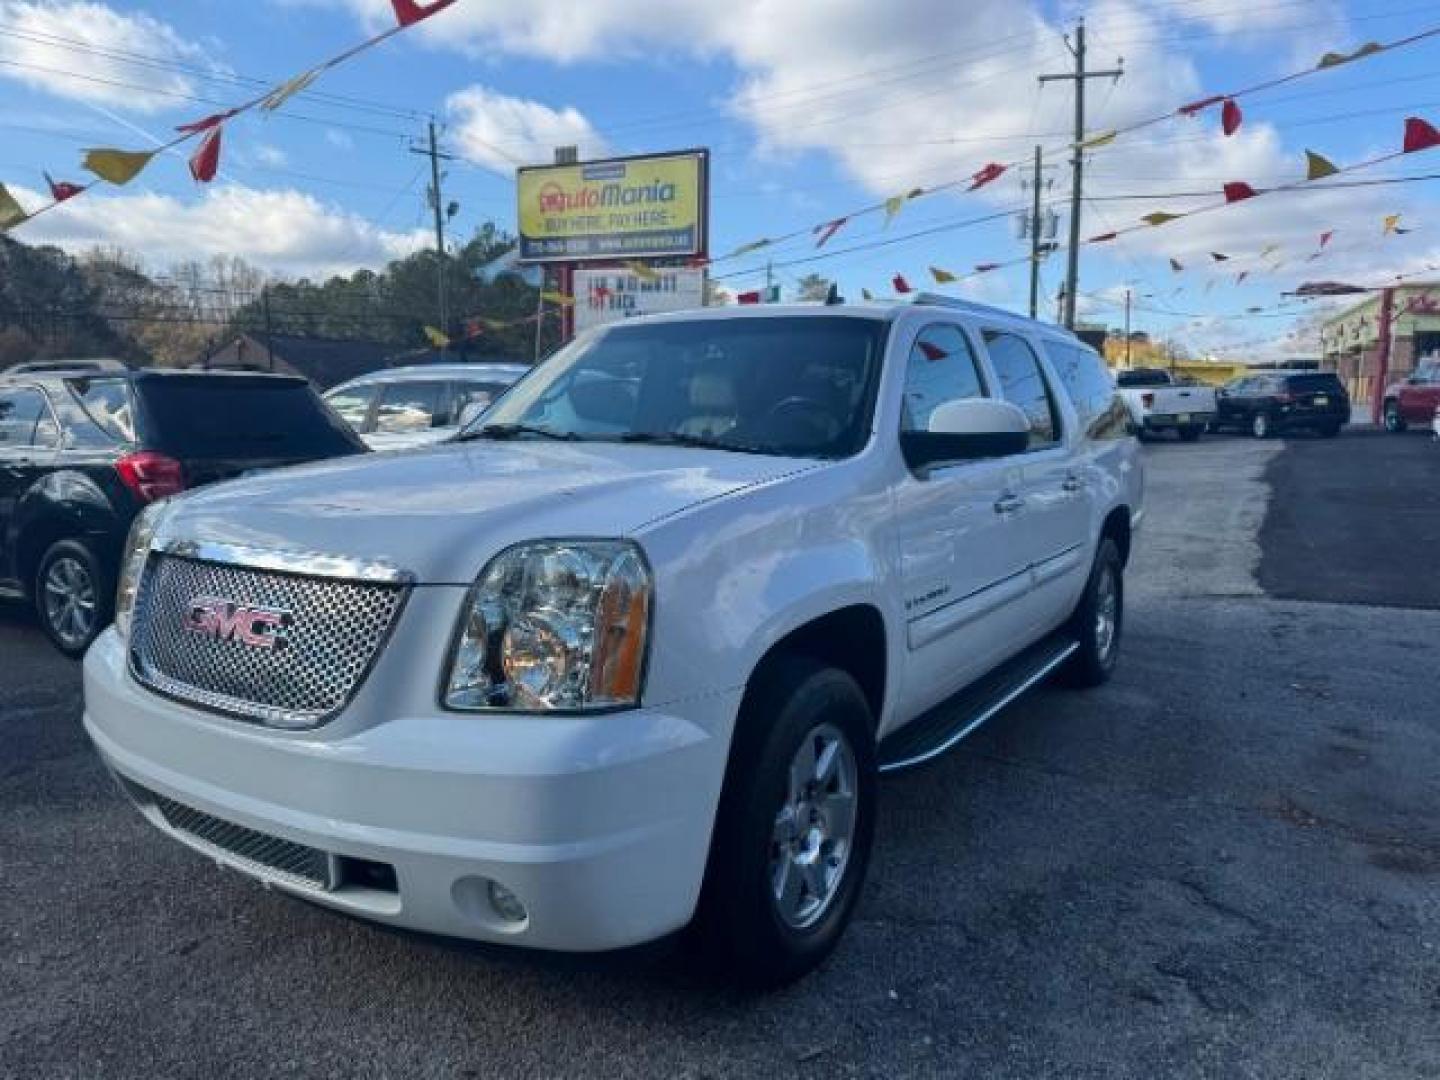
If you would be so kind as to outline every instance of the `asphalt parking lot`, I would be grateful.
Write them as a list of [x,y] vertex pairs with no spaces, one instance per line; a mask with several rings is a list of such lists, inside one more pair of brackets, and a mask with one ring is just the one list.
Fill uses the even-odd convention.
[[[672,949],[583,962],[476,948],[392,933],[271,894],[156,836],[112,789],[81,731],[78,667],[60,658],[14,609],[0,611],[0,1071],[5,1077],[334,1076],[625,1076],[1344,1077],[1440,1076],[1440,602],[1436,547],[1440,506],[1393,476],[1440,477],[1440,450],[1423,438],[1349,434],[1336,441],[1221,438],[1146,446],[1150,515],[1131,570],[1125,652],[1115,681],[1088,695],[1049,689],[1023,700],[937,765],[884,782],[876,859],[857,920],[833,961],[808,980],[770,997],[748,998],[706,982]],[[1371,568],[1403,558],[1405,573]]]

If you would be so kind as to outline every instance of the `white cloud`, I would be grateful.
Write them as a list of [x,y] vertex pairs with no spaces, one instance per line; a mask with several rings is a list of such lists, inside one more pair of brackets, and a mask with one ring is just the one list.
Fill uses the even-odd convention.
[[572,107],[557,110],[541,103],[505,95],[482,86],[474,85],[453,94],[446,100],[446,111],[452,122],[454,143],[464,158],[494,171],[509,174],[518,165],[550,162],[555,146],[579,145],[581,157],[604,156],[607,146],[582,113]]
[[105,4],[80,0],[0,0],[0,21],[8,31],[0,40],[0,76],[64,98],[146,112],[175,107],[179,95],[194,94],[194,83],[185,74],[156,67],[138,68],[106,54],[126,52],[197,66],[208,64],[202,48],[188,41],[166,23],[144,13],[124,14]]
[[288,155],[281,148],[268,144],[257,144],[251,151],[254,158],[259,164],[275,168],[284,167],[288,162]]
[[353,138],[346,132],[340,129],[327,127],[324,133],[324,138],[329,145],[339,150],[353,150],[355,145]]
[[[75,253],[97,245],[115,245],[141,254],[153,265],[217,255],[237,255],[265,269],[287,276],[324,277],[382,263],[408,254],[426,245],[426,232],[389,232],[359,217],[292,189],[260,189],[227,183],[206,190],[200,198],[191,202],[155,193],[116,194],[91,193],[64,204],[15,230],[14,238],[30,244],[50,243]],[[49,201],[38,192],[19,189],[15,196],[31,207]]]

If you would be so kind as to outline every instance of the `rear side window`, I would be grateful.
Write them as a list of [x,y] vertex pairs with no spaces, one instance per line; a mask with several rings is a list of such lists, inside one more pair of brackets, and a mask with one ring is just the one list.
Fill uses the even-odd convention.
[[951,324],[936,324],[926,328],[918,335],[907,362],[903,403],[902,431],[928,431],[930,416],[938,406],[952,401],[985,396],[985,387],[968,340],[959,328]]
[[1035,353],[1023,339],[1012,333],[987,330],[984,335],[992,364],[1000,381],[1000,391],[1003,398],[1021,409],[1030,421],[1030,450],[1045,448],[1057,442],[1060,434],[1060,423],[1051,392]]
[[1051,363],[1075,406],[1082,430],[1092,439],[1117,439],[1128,436],[1128,412],[1116,392],[1112,378],[1099,356],[1092,350],[1075,343],[1046,340],[1045,348]]
[[126,380],[111,379],[107,380],[82,380],[70,385],[90,419],[111,438],[127,443],[136,441],[136,431],[133,401]]
[[205,458],[306,460],[355,452],[364,448],[354,433],[329,410],[307,383],[288,380],[218,376],[166,376],[139,381],[133,389],[140,402],[146,446],[181,457]]
[[448,415],[446,386],[444,382],[428,382],[389,383],[383,387],[376,412],[375,431],[379,433],[396,433],[421,431],[446,425]]
[[1288,390],[1293,393],[1343,393],[1343,388],[1337,376],[1329,373],[1311,374],[1291,376],[1286,379]]
[[55,433],[53,424],[45,398],[38,390],[27,388],[0,390],[0,450],[27,447],[53,445]]

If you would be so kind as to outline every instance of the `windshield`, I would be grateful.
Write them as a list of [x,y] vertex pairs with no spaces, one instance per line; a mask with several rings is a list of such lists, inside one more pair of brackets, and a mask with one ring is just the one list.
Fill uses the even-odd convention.
[[761,318],[719,318],[614,326],[578,338],[519,383],[464,434],[468,437],[554,437],[600,441],[654,441],[778,455],[835,458],[856,454],[868,434],[887,323],[881,320],[838,315]]

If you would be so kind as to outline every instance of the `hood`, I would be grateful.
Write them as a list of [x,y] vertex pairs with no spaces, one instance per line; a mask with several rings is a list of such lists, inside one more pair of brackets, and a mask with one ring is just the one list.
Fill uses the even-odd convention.
[[619,444],[476,441],[381,455],[366,455],[280,470],[196,491],[180,498],[162,526],[163,538],[233,544],[280,551],[313,553],[387,563],[412,573],[423,583],[470,584],[492,554],[516,541],[558,537],[616,537],[690,507],[784,475],[816,467],[816,461],[698,449]]

